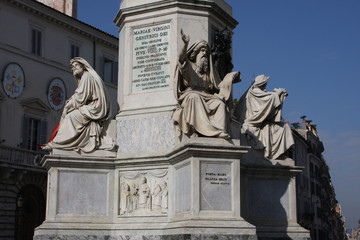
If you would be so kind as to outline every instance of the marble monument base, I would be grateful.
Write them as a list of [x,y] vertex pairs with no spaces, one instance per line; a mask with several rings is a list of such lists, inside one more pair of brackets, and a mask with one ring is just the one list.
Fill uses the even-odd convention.
[[[256,150],[251,148],[242,160],[241,182],[242,184],[241,188],[246,191],[242,191],[241,199],[242,217],[250,223],[256,226],[256,232],[259,240],[309,240],[310,236],[309,231],[300,226],[297,222],[297,209],[295,176],[303,170],[303,167],[296,166],[294,160],[290,158],[285,158],[282,160],[272,160],[264,158],[264,152]],[[242,144],[247,145],[246,140],[242,139]]]
[[46,220],[35,231],[34,240],[51,239],[169,239],[257,239],[255,226],[244,220],[241,216],[241,161],[250,148],[241,146],[239,140],[227,141],[223,139],[196,138],[186,140],[179,144],[170,152],[159,156],[139,154],[134,157],[103,158],[63,155],[49,155],[43,158],[43,166],[48,169],[48,190]]

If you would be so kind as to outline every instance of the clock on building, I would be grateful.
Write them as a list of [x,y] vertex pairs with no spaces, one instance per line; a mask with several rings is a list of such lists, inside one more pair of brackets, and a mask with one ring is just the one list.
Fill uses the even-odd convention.
[[53,79],[52,79],[48,87],[48,90],[47,95],[49,103],[52,109],[57,110],[59,110],[63,108],[65,103],[66,97],[66,88],[64,82],[59,78],[55,78]]
[[25,86],[25,78],[23,70],[19,64],[15,63],[9,63],[5,68],[3,75],[2,84],[5,92],[9,97],[14,98],[20,96]]

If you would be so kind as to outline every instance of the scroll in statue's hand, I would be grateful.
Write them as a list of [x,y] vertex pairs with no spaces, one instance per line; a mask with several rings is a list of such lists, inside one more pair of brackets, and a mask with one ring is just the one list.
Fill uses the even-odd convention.
[[241,81],[240,76],[240,72],[231,72],[230,74],[229,72],[219,84],[220,91],[219,91],[218,95],[222,100],[226,101],[230,98],[232,86],[233,83],[236,83]]

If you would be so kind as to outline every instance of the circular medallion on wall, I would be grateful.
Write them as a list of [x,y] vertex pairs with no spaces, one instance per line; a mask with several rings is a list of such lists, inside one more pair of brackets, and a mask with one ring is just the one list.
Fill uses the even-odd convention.
[[3,75],[2,84],[5,92],[8,96],[12,98],[16,98],[21,95],[22,92],[25,86],[25,78],[23,70],[19,64],[15,63],[9,63],[5,68]]
[[49,103],[52,109],[57,110],[59,110],[63,108],[65,104],[66,96],[66,88],[64,82],[59,78],[55,78],[51,80],[51,81],[48,88],[48,92],[47,95]]

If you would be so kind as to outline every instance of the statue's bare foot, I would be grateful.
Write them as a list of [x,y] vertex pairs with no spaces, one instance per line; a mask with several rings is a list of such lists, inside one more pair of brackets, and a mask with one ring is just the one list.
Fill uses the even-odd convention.
[[198,137],[198,134],[195,132],[191,134],[190,138],[194,138]]
[[53,149],[47,144],[41,147],[43,149],[41,150],[50,151]]
[[230,139],[230,135],[227,133],[220,133],[219,137],[222,138],[226,139],[226,140]]

